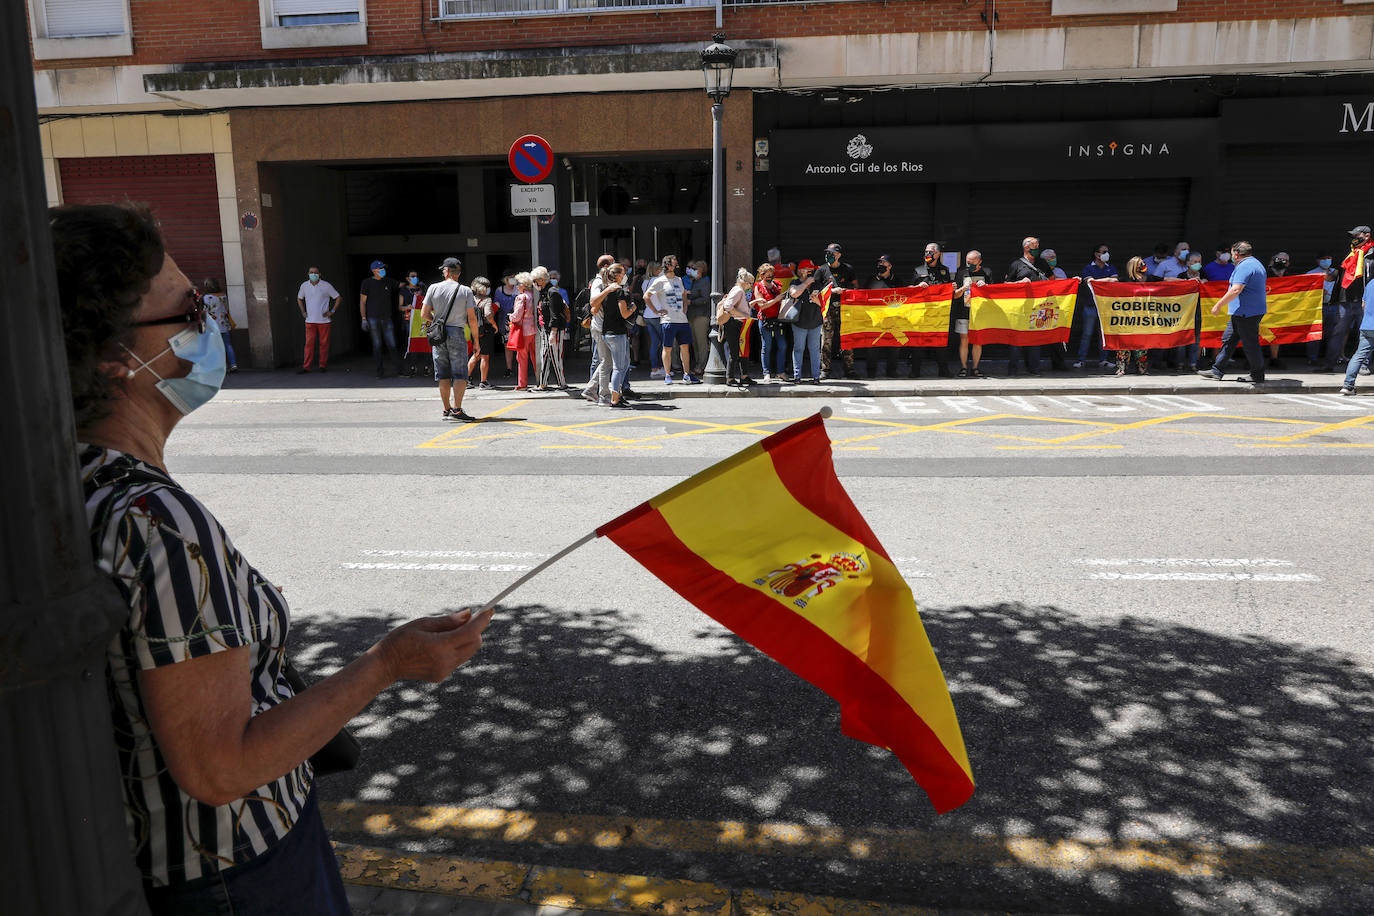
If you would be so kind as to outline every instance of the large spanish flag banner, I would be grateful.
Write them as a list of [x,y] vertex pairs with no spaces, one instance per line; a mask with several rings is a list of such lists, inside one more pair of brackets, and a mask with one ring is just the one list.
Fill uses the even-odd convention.
[[[1260,327],[1260,339],[1263,344],[1284,344],[1320,340],[1322,335],[1323,273],[1268,278],[1266,282],[1267,310]],[[1226,312],[1213,316],[1210,309],[1228,290],[1229,284],[1223,281],[1201,283],[1201,302],[1202,320],[1199,345],[1208,348],[1219,348],[1228,319]]]
[[973,287],[970,297],[969,343],[981,345],[999,343],[1028,346],[1065,342],[1069,339],[1079,281],[1075,278],[1022,283],[991,284]]
[[953,284],[939,284],[926,287],[843,291],[840,304],[841,349],[877,347],[920,347],[943,346],[948,342]]
[[1100,321],[1103,350],[1131,350],[1174,347],[1193,343],[1200,284],[1197,280],[1169,280],[1151,283],[1123,282],[1104,280],[1089,280],[1089,286],[1096,302]]
[[[969,799],[975,786],[950,695],[909,588],[836,477],[822,416],[815,415],[780,431],[674,487],[598,529],[695,606],[839,702],[844,734],[892,751],[924,789],[938,812],[951,810]],[[721,506],[749,506],[749,512],[721,515]]]

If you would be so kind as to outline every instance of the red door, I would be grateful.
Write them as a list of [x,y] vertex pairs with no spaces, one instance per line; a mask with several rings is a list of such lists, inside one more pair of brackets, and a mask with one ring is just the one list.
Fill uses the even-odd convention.
[[161,224],[167,250],[193,283],[212,277],[225,284],[222,240],[214,160],[211,154],[171,155],[58,159],[63,202],[70,204],[135,202],[147,204]]

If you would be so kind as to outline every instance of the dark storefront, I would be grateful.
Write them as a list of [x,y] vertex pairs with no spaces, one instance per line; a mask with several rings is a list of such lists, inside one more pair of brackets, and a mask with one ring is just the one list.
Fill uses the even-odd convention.
[[1273,251],[1288,250],[1301,270],[1311,266],[1320,251],[1343,248],[1347,228],[1374,220],[1374,183],[1366,179],[1374,140],[1374,100],[1366,75],[1321,78],[1235,78],[1141,83],[908,90],[869,94],[759,95],[755,105],[756,139],[767,140],[767,156],[756,161],[755,251],[779,245],[788,260],[817,256],[826,243],[838,239],[862,276],[882,252],[893,256],[901,273],[911,269],[927,241],[942,241],[948,250],[978,248],[997,271],[1018,256],[1021,237],[1036,234],[1070,272],[1082,266],[1098,243],[1111,245],[1116,263],[1185,238],[1209,257],[1216,243],[1247,237],[1266,260]]

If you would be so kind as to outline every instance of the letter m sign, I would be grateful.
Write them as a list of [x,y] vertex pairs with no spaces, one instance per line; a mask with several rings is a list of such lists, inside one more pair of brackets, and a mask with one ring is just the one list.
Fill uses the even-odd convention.
[[1374,101],[1370,101],[1357,116],[1356,103],[1343,103],[1343,113],[1342,126],[1339,132],[1345,133],[1350,132],[1374,132]]

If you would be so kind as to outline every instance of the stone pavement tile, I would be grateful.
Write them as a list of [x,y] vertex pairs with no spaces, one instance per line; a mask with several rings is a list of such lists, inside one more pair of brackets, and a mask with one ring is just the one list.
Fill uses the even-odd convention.
[[370,905],[371,912],[380,916],[412,916],[428,895],[391,888],[384,888]]
[[367,913],[371,904],[381,892],[382,888],[360,885],[346,884],[345,887],[347,900],[350,907],[354,912],[356,916]]

